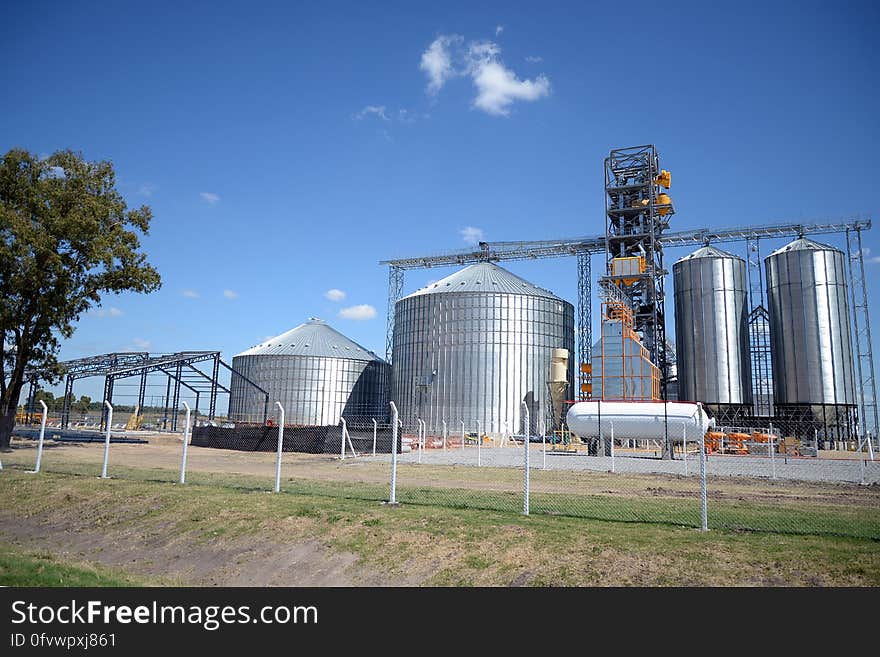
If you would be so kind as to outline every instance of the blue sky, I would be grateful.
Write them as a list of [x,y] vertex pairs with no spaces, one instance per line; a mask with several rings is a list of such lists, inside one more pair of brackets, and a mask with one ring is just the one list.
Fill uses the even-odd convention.
[[[316,315],[379,354],[384,351],[386,270],[376,264],[382,259],[465,248],[466,228],[478,229],[487,240],[542,239],[603,233],[603,159],[611,148],[654,142],[672,175],[676,230],[878,214],[878,56],[873,38],[880,23],[880,9],[873,3],[646,3],[619,11],[605,3],[289,3],[163,3],[9,2],[0,23],[1,80],[6,96],[0,115],[0,150],[19,145],[41,155],[66,147],[116,163],[120,189],[131,205],[150,204],[156,217],[144,247],[164,279],[157,294],[108,297],[101,310],[83,318],[61,358],[128,349],[221,349],[227,357]],[[574,301],[576,285],[573,259],[510,264],[509,269]],[[870,279],[880,273],[880,226],[865,234]],[[405,293],[452,270],[408,272]],[[77,393],[99,395],[100,381],[79,385]],[[346,293],[338,302],[324,297],[333,288]],[[669,264],[686,251],[668,251]]]

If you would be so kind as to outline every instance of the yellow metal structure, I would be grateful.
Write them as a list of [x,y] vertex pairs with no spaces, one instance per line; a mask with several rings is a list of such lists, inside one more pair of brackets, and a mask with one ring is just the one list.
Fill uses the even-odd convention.
[[[597,357],[600,361],[600,366],[594,367],[595,373],[590,384],[597,384],[599,398],[608,401],[655,401],[660,399],[660,374],[634,329],[634,317],[632,309],[625,302],[608,300],[602,303],[602,313],[603,327]],[[615,327],[606,325],[619,323],[619,330],[607,330]]]
[[660,173],[655,180],[655,183],[658,184],[667,189],[671,188],[671,172],[662,169]]
[[139,406],[136,406],[134,411],[129,418],[126,425],[126,430],[135,430],[139,429],[142,421],[142,418],[139,412]]
[[667,194],[662,192],[657,196],[655,204],[657,206],[657,212],[662,216],[667,215],[672,209],[672,201],[671,197]]
[[616,277],[632,275],[632,278],[623,278],[622,282],[627,285],[631,285],[638,280],[638,275],[644,274],[646,270],[646,261],[644,257],[640,256],[633,256],[629,257],[620,257],[612,259],[612,275]]

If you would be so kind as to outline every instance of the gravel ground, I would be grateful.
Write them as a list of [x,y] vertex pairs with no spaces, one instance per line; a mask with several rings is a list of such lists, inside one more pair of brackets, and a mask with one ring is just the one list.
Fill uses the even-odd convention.
[[[706,465],[707,476],[720,476],[773,477],[775,471],[776,478],[800,481],[823,481],[880,484],[880,460],[874,461],[865,460],[862,465],[857,459],[795,458],[778,455],[771,461],[770,457],[713,455],[707,458]],[[604,456],[589,456],[582,454],[553,454],[548,452],[546,456],[546,470],[612,471],[623,473],[641,473],[686,474],[699,477],[700,464],[698,455],[689,455],[686,466],[679,453],[674,461],[630,455],[616,455],[614,459]],[[470,446],[466,448],[427,449],[422,452],[421,464],[478,466],[477,448]],[[522,448],[480,449],[479,457],[481,465],[499,467],[521,467],[523,456]],[[544,461],[540,446],[533,445],[530,454],[530,467],[543,468]],[[419,455],[417,450],[398,455],[398,463],[419,463]],[[389,462],[390,454],[363,457],[369,461]]]

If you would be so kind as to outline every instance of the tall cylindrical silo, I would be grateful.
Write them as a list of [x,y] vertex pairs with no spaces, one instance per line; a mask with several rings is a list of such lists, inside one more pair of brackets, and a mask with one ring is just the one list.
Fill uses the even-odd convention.
[[712,246],[706,246],[682,258],[673,265],[676,347],[679,400],[701,402],[724,415],[745,411],[752,401],[751,372],[748,326],[748,298],[745,260]]
[[[418,418],[426,420],[429,433],[439,434],[444,420],[451,432],[459,432],[463,420],[468,431],[476,431],[478,422],[485,433],[520,432],[522,401],[527,403],[534,433],[539,415],[549,417],[551,406],[548,381],[554,349],[565,349],[574,354],[574,313],[572,304],[492,263],[486,262],[469,266],[397,301],[395,312],[392,396],[399,408],[402,421],[414,427]],[[574,380],[573,359],[569,359],[569,383]]]
[[375,354],[356,343],[318,319],[312,318],[307,322],[233,357],[233,373],[231,382],[229,414],[232,421],[261,422],[265,397],[250,382],[269,392],[269,415],[275,414],[275,400],[285,407],[285,423],[295,425],[325,426],[338,424],[341,418],[364,421],[387,418],[390,381],[390,366]]
[[857,402],[853,373],[853,354],[845,256],[841,250],[800,237],[765,258],[770,326],[770,343],[776,412],[825,424],[840,424]]

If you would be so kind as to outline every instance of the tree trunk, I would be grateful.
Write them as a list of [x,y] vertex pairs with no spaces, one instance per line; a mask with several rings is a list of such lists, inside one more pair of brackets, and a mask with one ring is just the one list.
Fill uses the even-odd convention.
[[5,451],[9,449],[12,432],[15,426],[16,406],[13,405],[6,413],[0,416],[0,451]]
[[[15,419],[21,392],[23,385],[23,377],[18,377],[20,380],[11,380],[7,382],[7,387],[2,399],[0,399],[0,450],[8,451],[10,445],[12,433],[15,425]],[[16,372],[13,372],[13,379],[16,377]]]

